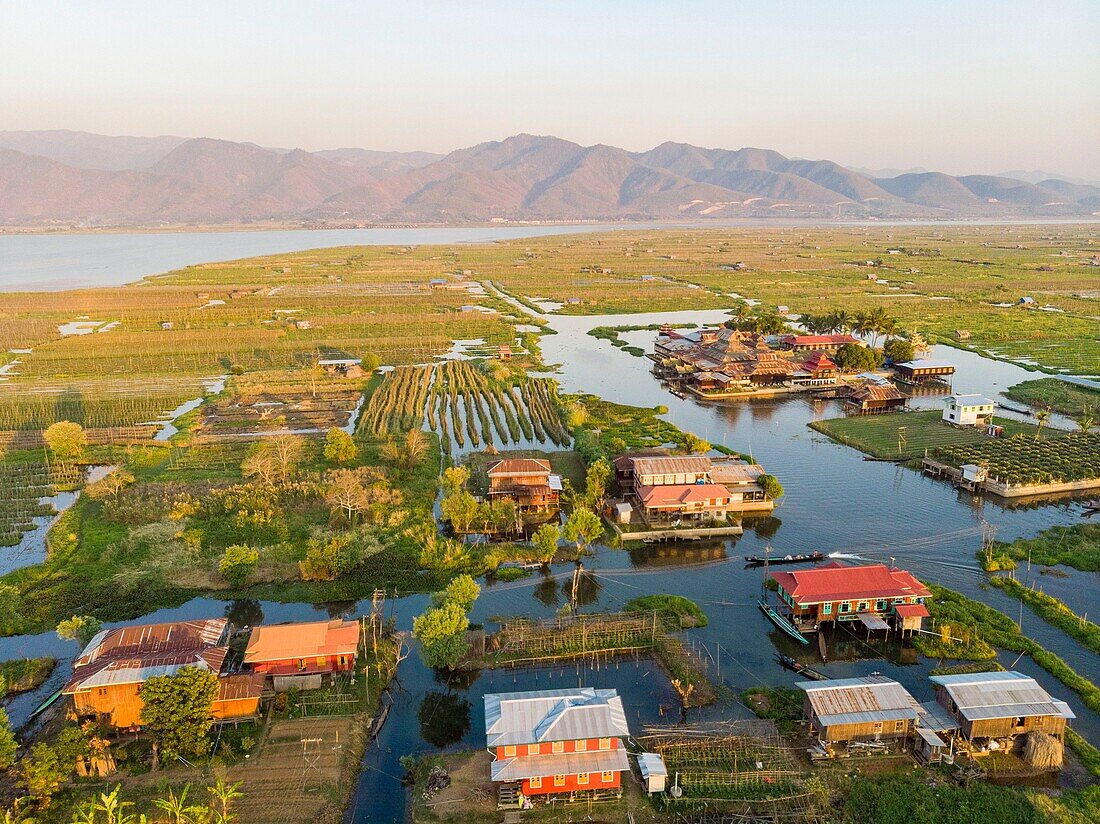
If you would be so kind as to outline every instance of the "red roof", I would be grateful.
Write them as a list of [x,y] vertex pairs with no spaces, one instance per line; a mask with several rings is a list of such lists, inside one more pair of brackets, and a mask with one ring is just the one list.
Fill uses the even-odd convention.
[[906,618],[929,617],[930,613],[926,606],[922,604],[900,604],[894,606],[894,611],[899,617]]
[[802,368],[808,371],[836,370],[838,368],[836,364],[825,352],[817,351],[812,354],[809,358],[802,363]]
[[833,345],[849,343],[859,343],[859,340],[850,334],[827,334],[823,335],[787,335],[780,338],[783,342],[794,345]]
[[800,605],[842,600],[911,597],[929,597],[932,593],[909,572],[890,568],[883,564],[875,564],[860,566],[845,566],[837,561],[814,569],[771,572],[770,576]]
[[727,501],[732,497],[728,488],[720,484],[672,484],[656,486],[643,486],[638,489],[638,494],[643,505],[649,508],[673,506],[688,504],[705,504],[712,500]]

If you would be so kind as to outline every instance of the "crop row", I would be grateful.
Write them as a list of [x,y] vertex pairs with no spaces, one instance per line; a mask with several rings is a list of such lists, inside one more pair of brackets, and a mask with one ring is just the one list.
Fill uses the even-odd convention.
[[1037,440],[1020,435],[1002,439],[990,439],[980,443],[943,447],[932,452],[934,458],[957,467],[970,463],[986,467],[993,480],[1010,485],[1054,483],[1100,478],[1100,433],[1073,432],[1059,438]]

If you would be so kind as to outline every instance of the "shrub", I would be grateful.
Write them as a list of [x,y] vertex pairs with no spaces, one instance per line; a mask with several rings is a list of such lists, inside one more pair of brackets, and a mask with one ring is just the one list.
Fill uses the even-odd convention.
[[784,494],[784,489],[776,477],[770,474],[763,474],[757,479],[757,483],[767,496],[773,500],[777,499]]
[[226,549],[219,563],[219,572],[232,587],[240,587],[245,585],[251,576],[259,559],[259,553],[257,549],[243,545],[232,545]]

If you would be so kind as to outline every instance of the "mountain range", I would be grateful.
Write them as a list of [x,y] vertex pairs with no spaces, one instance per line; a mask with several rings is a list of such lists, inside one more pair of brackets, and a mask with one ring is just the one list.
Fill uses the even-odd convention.
[[205,138],[159,137],[111,137],[79,132],[0,132],[0,226],[97,226],[206,225],[276,221],[318,225],[358,225],[376,223],[456,223],[498,220],[622,220],[757,217],[884,218],[1071,216],[1100,213],[1100,187],[1053,177],[1031,182],[1009,177],[914,171],[887,176],[865,173],[829,161],[792,159],[769,149],[714,150],[671,141],[641,153],[605,145],[585,146],[555,137],[522,134],[441,155],[424,152],[385,152],[348,148],[310,152]]

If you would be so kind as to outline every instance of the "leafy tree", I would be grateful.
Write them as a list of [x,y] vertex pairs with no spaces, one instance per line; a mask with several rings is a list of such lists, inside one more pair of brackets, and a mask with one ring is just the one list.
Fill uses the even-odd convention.
[[780,498],[784,493],[784,489],[776,477],[770,474],[761,474],[757,480],[758,485],[770,499],[774,500]]
[[610,438],[608,442],[608,449],[612,455],[618,455],[625,452],[627,446],[625,440],[618,436]]
[[513,499],[502,497],[488,502],[485,507],[485,515],[489,524],[498,532],[512,532],[518,529],[519,517],[518,507]]
[[443,472],[441,484],[445,494],[452,494],[463,490],[465,487],[470,477],[470,470],[464,466],[447,467]]
[[601,458],[589,465],[586,474],[586,499],[596,511],[602,510],[607,492],[607,485],[611,475],[611,466],[606,459]]
[[82,649],[88,645],[102,627],[101,622],[93,616],[74,616],[59,622],[56,628],[56,633],[61,640],[76,641],[80,644]]
[[684,439],[683,444],[686,451],[690,453],[704,453],[709,452],[711,448],[711,444],[701,438],[691,433],[686,433]]
[[886,341],[883,347],[884,356],[893,363],[905,363],[911,361],[915,356],[915,346],[911,341],[904,338],[893,338]]
[[13,628],[18,627],[22,621],[22,617],[20,613],[21,603],[21,597],[17,588],[8,584],[0,583],[0,627]]
[[66,462],[78,459],[82,456],[87,445],[87,437],[83,428],[80,424],[69,421],[59,421],[48,427],[44,432],[43,437],[50,451],[57,460]]
[[21,760],[20,782],[35,806],[40,809],[48,808],[53,797],[70,775],[58,754],[55,750],[43,742],[37,742],[31,749],[30,753]]
[[238,544],[227,547],[219,563],[219,572],[232,587],[240,587],[246,584],[254,570],[259,558],[259,551],[253,547]]
[[11,728],[9,719],[4,709],[0,706],[0,770],[5,770],[13,766],[18,748],[18,743]]
[[575,402],[568,407],[567,414],[567,426],[571,429],[575,429],[584,425],[588,418],[588,410],[581,402]]
[[872,371],[880,365],[879,354],[876,350],[858,344],[850,343],[840,347],[833,359],[841,370],[849,372]]
[[578,554],[582,554],[587,546],[600,538],[603,533],[603,525],[601,519],[590,509],[583,507],[577,507],[567,520],[563,529],[563,534],[566,539],[576,544]]
[[307,542],[307,552],[305,558],[299,562],[300,574],[304,580],[333,580],[360,565],[367,557],[381,551],[382,547],[375,534],[371,533],[327,533],[311,537]]
[[325,460],[333,464],[346,464],[355,460],[358,454],[357,448],[353,438],[349,433],[337,427],[331,427],[327,433],[323,452]]
[[467,532],[479,513],[479,507],[478,503],[472,494],[463,490],[444,497],[441,503],[441,510],[443,517],[449,521],[456,532],[461,533]]
[[381,364],[381,360],[379,356],[372,353],[368,353],[361,358],[361,366],[364,371],[369,373],[375,371]]
[[210,671],[193,666],[183,666],[173,675],[151,677],[141,686],[139,694],[142,700],[141,721],[153,744],[154,766],[158,765],[161,758],[172,762],[179,757],[202,757],[209,751],[210,744],[207,734],[213,725],[212,706],[218,691],[217,676]]
[[444,589],[433,596],[433,602],[438,606],[444,606],[452,604],[459,606],[464,612],[469,613],[480,592],[480,587],[469,574],[463,574],[452,579]]
[[549,564],[552,560],[557,551],[561,533],[559,527],[553,523],[544,523],[533,534],[531,542],[536,551],[536,558],[544,564]]
[[425,613],[415,618],[413,624],[413,635],[421,643],[421,655],[428,666],[438,669],[453,668],[467,652],[469,648],[464,636],[469,624],[466,612],[459,605],[452,603],[442,606],[429,608]]

